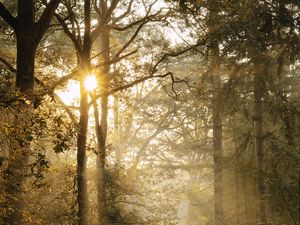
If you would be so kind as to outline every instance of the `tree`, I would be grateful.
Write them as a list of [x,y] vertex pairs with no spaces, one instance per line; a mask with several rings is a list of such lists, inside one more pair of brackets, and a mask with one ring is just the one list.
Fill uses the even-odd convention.
[[[221,81],[221,77],[220,72],[221,62],[219,54],[219,44],[218,40],[214,37],[212,37],[209,44],[210,64],[209,72],[212,85],[212,104],[213,138],[213,147],[214,169],[214,190],[215,212],[215,220],[214,224],[219,225],[226,224],[224,216],[223,201],[223,161],[222,131],[222,110]],[[208,26],[209,32],[212,33],[216,30],[216,26],[218,19],[218,15],[219,11],[218,6],[219,3],[216,1],[208,1],[208,12],[209,10]]]
[[[0,15],[5,21],[14,31],[17,41],[17,60],[16,83],[16,91],[19,91],[29,99],[33,100],[35,53],[40,42],[48,27],[52,17],[60,1],[61,0],[51,0],[47,5],[42,14],[37,22],[35,22],[35,6],[33,0],[26,1],[18,1],[18,12],[17,17],[12,16],[12,15],[3,4],[1,1],[0,6]],[[22,205],[20,194],[22,191],[22,185],[23,183],[30,150],[30,141],[25,139],[23,143],[16,143],[15,148],[10,150],[10,160],[7,184],[6,190],[8,198],[8,204],[12,209],[12,210],[7,217],[5,223],[10,224],[20,224],[22,219],[21,217]],[[20,110],[24,109],[24,114],[29,113],[31,106],[23,105],[21,103]],[[15,120],[25,124],[23,119],[16,117]],[[21,133],[21,138],[25,138],[24,137]]]

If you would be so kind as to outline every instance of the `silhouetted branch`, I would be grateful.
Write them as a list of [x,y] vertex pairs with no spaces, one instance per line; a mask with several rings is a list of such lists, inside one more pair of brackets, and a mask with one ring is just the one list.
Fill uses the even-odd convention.
[[53,84],[51,86],[49,92],[53,92],[55,88],[65,83],[76,76],[77,74],[78,76],[78,70],[75,70],[69,74],[62,77],[57,81]]
[[127,42],[128,43],[125,43],[121,49],[117,52],[113,58],[113,61],[116,57],[117,59],[123,51],[124,52],[128,47],[135,39],[139,32],[142,28],[148,21],[149,20],[146,20],[140,24],[133,35]]
[[71,32],[63,18],[59,17],[61,16],[57,14],[55,14],[55,16],[57,20],[60,24],[63,29],[63,30],[65,33],[70,39],[73,43],[76,49],[76,50],[80,52],[82,49],[82,45],[79,39],[77,39],[75,35]]
[[131,11],[131,7],[132,7],[133,0],[131,0],[129,3],[127,8],[126,11],[119,16],[115,18],[114,19],[113,23],[115,24],[117,22],[121,20],[127,16]]
[[107,21],[111,18],[113,12],[116,8],[118,4],[120,1],[121,0],[112,0],[111,4],[106,13],[105,18],[104,20]]
[[4,64],[7,68],[8,70],[14,73],[18,72],[17,71],[16,68],[15,68],[5,59],[0,56],[0,62]]
[[55,11],[59,4],[61,0],[51,0],[47,5],[40,18],[36,25],[36,31],[35,36],[36,40],[40,40],[46,31],[55,12]]
[[15,31],[16,29],[16,18],[12,16],[12,15],[8,10],[3,4],[4,3],[0,2],[0,15],[9,26],[11,26]]
[[155,74],[157,70],[157,67],[164,61],[168,58],[171,57],[173,58],[183,54],[189,51],[194,49],[194,48],[205,44],[208,39],[212,34],[209,34],[201,40],[199,41],[194,45],[188,47],[184,49],[180,50],[176,52],[166,53],[162,56],[160,60],[158,60],[156,64],[153,67],[151,74]]

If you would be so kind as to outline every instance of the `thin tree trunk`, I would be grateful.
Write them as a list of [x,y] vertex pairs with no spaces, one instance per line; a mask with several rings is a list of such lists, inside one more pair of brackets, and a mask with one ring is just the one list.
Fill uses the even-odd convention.
[[298,224],[300,225],[300,170],[299,168],[298,175]]
[[[222,177],[223,169],[223,161],[222,138],[222,128],[221,105],[221,97],[220,92],[221,88],[220,65],[219,48],[217,40],[213,37],[212,37],[209,48],[210,52],[210,61],[211,59],[210,69],[209,73],[210,73],[212,85],[212,95],[213,137],[213,149],[214,171],[214,202],[215,216],[214,220],[215,225],[222,225],[225,223],[224,219],[223,196],[223,175]],[[213,33],[216,25],[215,23],[217,19],[218,15],[218,1],[214,0],[209,0],[208,3],[209,18],[208,19],[208,25],[211,33]]]
[[90,73],[90,53],[91,49],[90,28],[90,12],[91,4],[90,0],[85,0],[84,5],[84,14],[85,28],[83,46],[82,54],[80,55],[81,65],[80,64],[82,73],[80,80],[80,111],[79,130],[77,140],[77,180],[78,194],[77,198],[78,206],[78,225],[89,225],[88,218],[88,197],[87,184],[86,163],[87,159],[86,154],[86,143],[87,137],[88,119],[89,115],[88,114],[89,110],[88,101],[88,93],[85,89],[84,84],[84,80],[86,76]]
[[243,167],[242,180],[243,196],[244,207],[243,220],[244,220],[243,224],[247,225],[250,223],[248,222],[250,219],[249,208],[248,201],[249,203],[248,199],[247,186],[247,182],[244,170],[244,165]]
[[240,207],[241,202],[240,201],[240,168],[240,160],[239,151],[237,147],[236,140],[235,142],[235,192],[236,196],[235,200],[236,204],[235,208],[236,212],[236,225],[241,225],[241,221],[240,216],[241,212]]
[[264,78],[266,71],[266,65],[260,60],[262,59],[257,59],[254,64],[255,68],[254,81],[254,111],[255,115],[254,119],[255,125],[255,140],[256,146],[257,168],[257,184],[258,204],[257,208],[258,214],[258,224],[265,225],[267,224],[267,219],[266,196],[266,191],[264,177],[265,169],[264,146],[264,141],[263,118],[263,112],[262,105],[263,101],[264,85]]
[[[217,65],[218,61],[212,63],[213,68],[212,71],[212,79],[213,99],[212,103],[213,109],[213,149],[214,153],[213,157],[214,161],[214,185],[215,207],[215,224],[218,225],[224,224],[224,220],[223,197],[223,161],[222,138],[222,129],[221,106],[221,98],[220,94],[221,84],[219,72],[219,65]],[[212,57],[218,57],[217,55]],[[216,59],[212,59],[213,61]]]
[[77,196],[78,208],[78,225],[88,225],[88,199],[86,171],[86,141],[87,137],[88,117],[88,97],[86,92],[84,89],[84,85],[82,80],[80,83],[80,91],[81,95],[80,104],[80,113],[79,130],[77,138],[77,186],[78,192]]
[[106,218],[106,213],[105,208],[106,210],[105,191],[105,155],[100,155],[101,153],[101,149],[103,144],[102,142],[103,140],[101,126],[99,122],[99,114],[98,107],[95,99],[93,103],[94,107],[94,112],[95,122],[97,141],[97,191],[98,211],[98,224],[101,225],[105,224]]
[[[108,88],[108,84],[110,69],[109,65],[105,65],[100,76],[101,84],[101,91],[104,95],[101,99],[101,116],[99,130],[97,135],[98,137],[98,144],[97,165],[98,173],[97,188],[98,210],[98,225],[106,225],[106,209],[105,186],[105,167],[106,149],[107,127],[108,103],[108,94],[107,96]],[[100,35],[101,51],[103,54],[103,58],[104,62],[109,62],[110,58],[110,54],[109,50],[110,42],[109,43],[110,33],[108,28]]]

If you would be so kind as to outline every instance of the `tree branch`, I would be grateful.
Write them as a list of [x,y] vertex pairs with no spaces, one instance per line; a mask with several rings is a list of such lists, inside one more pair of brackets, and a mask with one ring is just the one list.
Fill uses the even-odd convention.
[[[50,93],[48,91],[47,95],[48,93],[53,99],[57,101],[66,112],[67,113],[74,124],[77,125],[78,123],[75,116],[60,98],[58,95],[53,92],[54,88]],[[8,62],[4,59],[5,58],[0,57],[0,62],[2,62],[11,72],[16,73],[17,70]],[[34,76],[34,81],[38,84],[47,89],[48,87],[42,81],[35,77]],[[64,79],[66,79],[65,76]],[[61,80],[63,80],[62,78]]]
[[[133,87],[133,86],[143,82],[149,79],[156,78],[163,78],[168,76],[172,76],[174,75],[170,72],[167,73],[162,75],[152,75],[146,76],[142,78],[136,80],[130,83],[113,89],[103,94],[99,94],[94,97],[97,99],[106,96],[112,95],[113,94],[119,91],[120,91]],[[91,105],[91,103],[88,104]]]
[[15,68],[5,59],[0,56],[0,62],[5,65],[10,72],[15,73],[17,72],[16,68]]
[[57,94],[53,93],[50,96],[56,100],[66,112],[69,116],[73,123],[77,126],[78,124],[77,120],[75,116],[69,108],[61,99]]
[[62,18],[56,13],[55,12],[55,16],[57,20],[60,24],[62,26],[63,30],[67,36],[68,36],[73,43],[77,51],[80,52],[82,51],[82,45],[80,40],[76,38],[76,37],[69,29],[67,25],[63,19],[64,18]]
[[67,75],[62,77],[52,85],[51,86],[49,91],[50,93],[54,91],[56,87],[57,87],[63,84],[69,80],[73,78],[77,75],[78,75],[78,70],[74,70],[74,71]]
[[[73,9],[75,7],[70,5],[70,1],[66,1],[65,4],[65,5],[67,9],[67,11],[69,15],[68,17],[72,25],[72,32],[74,36],[76,36],[79,43],[82,44],[81,41],[81,34],[80,25],[77,19]],[[77,32],[77,36],[75,30],[75,28]]]
[[[138,50],[136,49],[132,51],[121,56],[117,57],[115,57],[111,60],[107,62],[103,62],[95,66],[95,68],[97,68],[101,67],[105,65],[110,65],[116,63],[129,56],[135,54]],[[101,53],[97,54],[98,55],[93,57],[93,58],[98,57],[96,56],[101,55],[99,54]]]
[[37,21],[36,32],[35,37],[38,42],[42,37],[43,35],[46,31],[55,12],[55,11],[59,4],[61,0],[51,0],[46,6],[46,7],[41,16],[38,22]]
[[169,57],[171,57],[173,58],[183,54],[191,50],[192,50],[197,47],[205,44],[208,39],[212,34],[213,33],[209,34],[201,40],[200,40],[194,45],[188,47],[179,51],[171,53],[166,53],[162,56],[160,60],[158,60],[156,64],[153,67],[151,74],[155,74],[157,70],[157,68],[163,61]]
[[129,29],[134,26],[139,24],[145,21],[148,17],[143,17],[145,18],[142,18],[131,23],[123,27],[112,25],[108,26],[112,29],[118,31],[124,31]]
[[97,27],[91,32],[91,42],[93,43],[97,38],[101,32],[104,27],[105,27],[103,22],[101,19],[101,21]]
[[12,16],[12,15],[8,10],[3,4],[4,3],[0,2],[0,17],[2,17],[6,23],[10,26],[15,30],[16,30],[16,18]]
[[120,1],[121,0],[112,0],[111,4],[106,13],[105,17],[105,21],[108,21],[110,19],[113,12],[116,8],[118,4]]
[[113,19],[113,24],[114,24],[126,17],[131,11],[132,6],[133,2],[133,0],[130,0],[130,1],[126,10],[126,11],[119,16]]
[[114,60],[120,56],[121,53],[122,55],[122,52],[126,50],[128,47],[135,39],[139,33],[139,32],[142,28],[148,21],[149,20],[146,20],[140,24],[133,35],[123,46],[114,56],[112,59],[113,60]]

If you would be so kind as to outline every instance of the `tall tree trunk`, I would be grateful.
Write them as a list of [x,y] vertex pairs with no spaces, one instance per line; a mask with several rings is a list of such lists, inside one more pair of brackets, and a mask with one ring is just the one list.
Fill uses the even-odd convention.
[[[16,131],[16,137],[18,140],[13,140],[9,152],[9,160],[7,172],[5,191],[7,209],[8,207],[7,215],[4,219],[4,224],[15,225],[22,224],[22,212],[24,204],[22,197],[24,183],[27,173],[27,169],[30,151],[30,141],[28,137],[31,135],[30,129],[26,128],[28,123],[28,115],[31,115],[32,105],[20,102],[18,105],[14,120]],[[34,86],[34,69],[36,49],[41,38],[32,38],[33,34],[37,33],[34,22],[34,13],[35,9],[33,0],[18,0],[18,17],[10,20],[14,21],[14,25],[17,41],[17,62],[16,85],[16,90],[30,100],[32,97]],[[42,36],[42,33],[38,35]]]
[[264,85],[264,76],[266,76],[267,68],[266,64],[260,59],[256,59],[254,63],[255,70],[254,79],[254,106],[255,138],[256,147],[257,167],[257,184],[258,204],[257,208],[258,216],[258,224],[265,225],[267,224],[267,218],[266,197],[266,191],[264,177],[265,169],[264,146],[264,141],[263,118],[263,112],[262,105],[263,101]]
[[78,193],[77,197],[78,207],[78,225],[88,225],[88,194],[87,189],[86,166],[86,141],[87,137],[88,117],[88,96],[86,91],[84,88],[84,81],[80,81],[80,111],[79,130],[77,138],[77,185]]
[[300,169],[297,170],[299,170],[298,173],[298,224],[300,225]]
[[224,224],[224,220],[223,197],[223,161],[222,138],[222,128],[221,105],[221,94],[220,96],[221,83],[219,71],[219,62],[217,53],[213,53],[211,74],[212,78],[212,85],[213,97],[212,101],[213,121],[213,149],[214,155],[213,153],[214,165],[214,186],[215,208],[215,225],[219,225]]
[[[110,69],[109,65],[106,63],[100,75],[101,85],[101,93],[104,95],[101,98],[101,116],[99,130],[98,135],[98,144],[97,165],[98,173],[97,188],[98,210],[98,225],[106,225],[106,210],[105,187],[105,167],[106,149],[107,127],[108,103],[108,84]],[[109,62],[110,58],[110,53],[109,49],[110,43],[109,39],[110,37],[110,33],[109,29],[106,29],[101,33],[100,38],[101,52],[103,52],[103,62]]]
[[[221,105],[221,97],[220,93],[221,89],[220,64],[219,47],[218,42],[214,36],[212,36],[209,48],[211,65],[210,63],[210,73],[212,85],[212,95],[213,137],[213,149],[214,171],[214,200],[215,208],[214,206],[215,214],[215,225],[224,225],[225,223],[224,219],[223,198],[223,175],[222,177],[223,169],[223,161],[222,138],[222,128]],[[210,32],[214,33],[215,28],[218,15],[218,9],[219,3],[215,0],[208,0],[208,9],[209,13],[208,24]]]
[[[35,55],[37,47],[47,29],[51,19],[60,1],[61,0],[50,0],[42,14],[38,22],[35,22],[35,11],[34,0],[18,0],[18,16],[16,17],[12,16],[8,9],[0,1],[0,15],[9,26],[14,29],[17,40],[17,62],[16,85],[16,90],[18,91],[28,99],[31,100],[34,87],[34,73]],[[6,186],[5,190],[7,198],[7,205],[10,209],[3,223],[13,225],[18,224],[22,224],[22,210],[23,204],[21,199],[21,195],[25,178],[27,172],[28,160],[30,152],[30,141],[31,129],[26,129],[28,122],[27,115],[31,115],[32,108],[31,104],[25,104],[20,102],[18,110],[15,117],[15,124],[17,124],[19,128],[16,132],[18,140],[13,142],[10,152]]]
[[250,215],[249,211],[248,198],[249,200],[248,196],[247,187],[247,182],[246,175],[244,171],[244,167],[243,165],[242,179],[242,183],[243,197],[243,201],[244,205],[243,210],[244,211],[243,216],[243,224],[248,225],[249,225]]
[[[28,121],[28,115],[31,115],[32,106],[20,102],[17,108],[14,120],[17,138],[22,141],[13,140],[9,154],[9,162],[7,176],[7,184],[5,188],[7,199],[7,205],[10,209],[5,220],[5,224],[16,225],[22,224],[22,212],[24,205],[22,198],[23,188],[24,183],[27,172],[28,161],[30,152],[30,142],[27,137],[30,132],[28,129],[24,130]],[[30,99],[32,96],[34,84],[34,69],[35,53],[37,45],[30,40],[31,32],[25,29],[21,30],[17,33],[17,64],[16,87],[17,91],[20,91],[26,98]]]
[[235,196],[236,194],[235,200],[236,206],[235,204],[236,215],[235,213],[236,219],[236,225],[242,225],[241,222],[240,216],[241,214],[240,206],[241,202],[240,201],[240,173],[241,169],[240,164],[240,160],[239,151],[237,145],[235,140],[235,143],[235,179]]
[[34,85],[34,75],[33,77],[34,71],[35,55],[37,44],[35,43],[31,43],[33,42],[26,37],[30,37],[31,33],[21,32],[23,33],[18,34],[17,37],[17,69],[16,84],[16,88],[21,92],[25,94],[32,94]]
[[88,93],[85,89],[84,84],[85,77],[90,73],[90,50],[91,52],[90,23],[91,19],[90,16],[91,4],[90,0],[84,0],[84,15],[85,29],[84,34],[83,49],[79,58],[81,59],[80,65],[81,69],[80,86],[80,111],[79,130],[77,138],[77,180],[78,194],[77,198],[78,206],[78,225],[88,225],[88,196],[87,185],[86,162],[87,161],[86,154],[86,143],[87,137],[88,119],[89,115],[88,114],[89,110],[88,101]]
[[5,188],[6,202],[7,215],[4,219],[4,224],[15,225],[23,224],[22,219],[22,213],[24,206],[23,194],[24,192],[24,185],[28,171],[27,169],[30,152],[30,141],[26,135],[30,135],[28,128],[25,128],[29,121],[28,117],[31,113],[31,107],[26,105],[25,103],[19,103],[18,107],[15,110],[20,111],[15,114],[14,122],[16,131],[15,135],[18,140],[12,140],[9,151],[9,158]]

